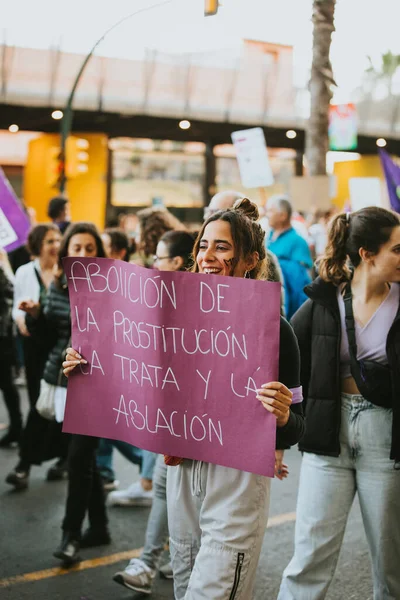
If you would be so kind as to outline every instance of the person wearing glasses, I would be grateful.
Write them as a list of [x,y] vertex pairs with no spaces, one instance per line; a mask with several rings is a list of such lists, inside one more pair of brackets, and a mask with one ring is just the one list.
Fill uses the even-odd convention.
[[[168,537],[168,527],[166,489],[167,468],[162,456],[158,456],[153,479],[153,502],[146,530],[145,544],[140,557],[132,559],[124,570],[119,571],[113,576],[114,581],[129,589],[147,594],[151,593],[155,576],[159,570],[162,577],[172,580],[172,568],[170,563],[168,562],[160,568],[161,560]],[[154,267],[160,271],[186,271],[192,266],[192,252],[194,244],[194,236],[185,231],[169,231],[163,235],[158,243],[156,253],[154,257]],[[130,488],[128,490],[113,493],[117,494],[130,493]],[[130,487],[135,491],[135,483]]]
[[[108,504],[114,506],[150,506],[153,501],[153,473],[157,454],[137,448],[129,443],[116,440],[101,439],[97,456],[97,465],[102,476],[104,489],[111,492],[108,497]],[[158,242],[153,260],[155,268],[161,271],[175,271],[184,270],[188,267],[195,238],[185,231],[177,231],[173,230],[165,233]],[[113,451],[114,447],[130,462],[139,466],[141,474],[140,481],[136,481],[126,489],[116,491],[119,484],[113,469]],[[109,248],[108,257],[117,258],[111,253],[112,245],[108,246],[106,241],[105,248]],[[111,230],[106,230],[108,234]]]
[[[107,501],[110,506],[151,506],[153,499],[153,475],[157,454],[137,448],[129,443],[116,440],[100,439],[97,455],[97,465],[102,478],[104,490],[110,492]],[[130,257],[130,261],[141,266],[154,267],[160,270],[179,270],[186,265],[187,257],[191,252],[194,242],[192,237],[183,230],[184,226],[166,209],[152,207],[138,212],[140,239],[138,243],[140,252]],[[139,466],[141,478],[126,489],[117,491],[119,483],[115,476],[113,465],[113,451],[114,447],[131,463]],[[127,236],[118,228],[105,229],[102,237],[108,258],[126,260],[129,246]],[[180,226],[182,230],[177,237],[172,236],[162,243],[158,241],[169,233],[173,234]]]
[[156,253],[154,256],[154,267],[161,271],[185,271],[189,267],[194,242],[194,238],[189,232],[183,231],[169,231],[163,235],[158,243]]
[[[122,490],[108,497],[109,505],[128,506],[150,506],[152,502],[152,483],[156,454],[142,450],[126,442],[101,438],[99,442],[96,460],[105,492],[115,491],[118,487],[119,483],[115,476],[113,465],[113,452],[115,447],[129,462],[138,466],[141,474],[141,479],[126,490]],[[129,261],[129,241],[128,237],[121,228],[106,228],[102,235],[102,239],[107,258],[125,261]]]

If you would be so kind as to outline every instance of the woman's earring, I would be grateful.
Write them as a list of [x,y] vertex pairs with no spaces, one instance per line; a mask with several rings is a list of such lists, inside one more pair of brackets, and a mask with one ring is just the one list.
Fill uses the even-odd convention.
[[244,277],[246,278],[250,278],[250,274],[249,271],[245,271]]

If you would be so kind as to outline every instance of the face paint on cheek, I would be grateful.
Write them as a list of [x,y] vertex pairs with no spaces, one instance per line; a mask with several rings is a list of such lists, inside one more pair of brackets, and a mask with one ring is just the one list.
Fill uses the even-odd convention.
[[231,275],[234,271],[235,266],[237,261],[236,261],[235,257],[233,257],[229,259],[224,259],[224,263],[228,268]]

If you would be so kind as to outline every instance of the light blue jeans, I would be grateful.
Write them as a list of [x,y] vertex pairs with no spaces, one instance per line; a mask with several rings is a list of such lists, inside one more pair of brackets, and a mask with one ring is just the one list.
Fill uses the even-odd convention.
[[335,571],[348,517],[356,492],[358,494],[364,526],[371,556],[374,591],[374,600],[400,600],[400,470],[395,470],[393,461],[389,460],[392,428],[392,411],[371,404],[361,396],[342,394],[341,425],[340,436],[341,452],[338,458],[305,453],[303,458],[297,504],[297,517],[295,531],[295,549],[294,556],[284,572],[278,600],[321,600],[325,598]]
[[101,476],[106,477],[115,478],[113,467],[113,449],[115,448],[130,462],[139,466],[142,479],[152,480],[157,454],[152,452],[140,449],[126,442],[116,440],[100,439],[96,460]]
[[168,536],[167,495],[166,496],[167,468],[165,464],[163,455],[159,455],[156,464],[153,481],[153,491],[154,493],[152,506],[147,525],[145,543],[142,553],[140,558],[152,569],[158,569]]

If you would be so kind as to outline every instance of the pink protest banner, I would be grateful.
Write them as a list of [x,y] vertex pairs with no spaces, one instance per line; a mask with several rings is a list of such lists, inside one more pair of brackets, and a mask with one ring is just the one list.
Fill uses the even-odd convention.
[[211,275],[160,272],[115,260],[69,258],[64,260],[71,304],[73,347],[81,352],[88,364],[75,369],[69,380],[63,431],[126,441],[141,448],[170,455],[201,460],[273,477],[276,421],[256,398],[256,390],[264,383],[278,379],[280,284]]

